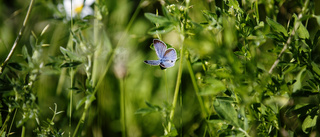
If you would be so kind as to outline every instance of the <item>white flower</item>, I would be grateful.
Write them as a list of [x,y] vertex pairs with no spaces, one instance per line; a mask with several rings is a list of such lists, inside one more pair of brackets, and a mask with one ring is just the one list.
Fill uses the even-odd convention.
[[96,1],[94,0],[64,0],[64,2],[63,2],[67,17],[69,19],[74,17],[80,15],[81,18],[85,18],[84,17],[89,15],[93,15],[94,11],[93,10],[90,6]]

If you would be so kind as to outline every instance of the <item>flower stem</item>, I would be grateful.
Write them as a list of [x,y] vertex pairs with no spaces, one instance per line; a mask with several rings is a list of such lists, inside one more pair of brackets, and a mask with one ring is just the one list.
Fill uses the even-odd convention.
[[73,134],[73,137],[75,137],[76,136],[79,129],[82,124],[84,123],[86,115],[87,109],[85,109],[82,115],[80,120],[79,121],[75,130]]
[[[16,118],[16,114],[18,110],[19,109],[15,109],[14,115],[12,119],[12,121],[10,125],[10,127],[8,131],[8,137],[9,137],[9,134],[11,131],[12,126],[14,122],[15,116]],[[10,116],[9,117],[10,119]]]
[[[73,89],[74,72],[73,68],[71,66],[70,71],[70,87],[71,85],[70,91],[70,95],[69,110],[69,137],[71,136],[72,120],[71,121],[72,117],[72,108],[73,96],[73,92],[72,87]],[[71,52],[73,52],[73,35],[74,34],[70,33],[69,41],[67,46],[70,46]],[[70,22],[70,26],[72,32],[73,30],[73,18],[71,18]],[[73,4],[72,5],[73,0],[71,0],[71,12],[73,8],[72,6]],[[71,13],[71,17],[73,17],[72,12]],[[73,133],[73,136],[75,133],[77,132]],[[72,59],[71,61],[73,61]]]
[[21,137],[25,137],[25,126],[23,124],[22,128]]
[[125,37],[132,25],[140,10],[141,10],[141,6],[142,0],[141,0],[133,15],[130,20],[125,30],[124,34],[121,35],[120,39],[117,44],[112,50],[110,54],[111,54],[107,63],[107,65],[104,71],[101,76],[96,85],[96,88],[94,89],[98,89],[99,86],[102,82],[110,67],[112,63],[115,56],[115,52],[118,47],[122,44],[123,41],[124,43],[124,38],[127,38]]
[[17,38],[16,38],[14,43],[7,57],[3,63],[1,64],[0,69],[0,75],[1,75],[8,62],[12,56],[24,32],[26,25],[27,22],[29,18],[29,16],[31,12],[31,10],[33,6],[34,0],[30,0],[30,2],[28,10],[26,15],[22,26],[18,34]]
[[121,103],[120,101],[121,107],[120,105],[121,109],[121,116],[122,132],[122,137],[126,137],[126,117],[125,113],[126,115],[125,106],[125,95],[124,84],[124,80],[122,77],[120,80],[120,99]]
[[200,109],[201,107],[203,117],[207,117],[206,116],[208,113],[204,106],[203,100],[202,99],[200,95],[199,94],[199,88],[196,81],[194,73],[192,68],[190,58],[188,54],[187,59],[187,65],[188,69],[192,82],[195,92],[196,95],[198,99],[200,105]]
[[170,134],[172,124],[171,123],[173,120],[174,115],[175,111],[175,109],[179,93],[179,91],[181,80],[183,64],[183,59],[184,55],[183,46],[184,36],[181,36],[182,42],[182,44],[180,50],[180,62],[179,67],[178,74],[176,82],[175,93],[174,91],[174,96],[172,104],[172,108],[170,113],[168,127],[168,131]]

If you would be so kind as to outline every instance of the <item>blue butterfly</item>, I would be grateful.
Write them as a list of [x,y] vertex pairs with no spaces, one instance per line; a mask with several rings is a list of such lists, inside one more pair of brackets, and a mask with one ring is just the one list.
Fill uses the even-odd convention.
[[161,69],[165,69],[174,66],[177,59],[177,54],[175,49],[173,48],[168,48],[167,50],[167,47],[165,43],[157,39],[154,39],[153,42],[156,53],[159,59],[157,60],[147,60],[143,62],[145,63],[154,66],[155,66],[159,65]]

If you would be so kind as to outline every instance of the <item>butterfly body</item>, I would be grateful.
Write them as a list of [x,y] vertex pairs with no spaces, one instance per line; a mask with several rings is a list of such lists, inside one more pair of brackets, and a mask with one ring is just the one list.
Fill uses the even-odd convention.
[[167,50],[167,47],[165,43],[157,39],[154,39],[153,41],[155,50],[157,55],[159,59],[157,60],[147,60],[143,62],[145,63],[154,66],[155,66],[159,65],[161,69],[165,69],[174,66],[177,59],[177,57],[176,50],[173,48],[168,48]]

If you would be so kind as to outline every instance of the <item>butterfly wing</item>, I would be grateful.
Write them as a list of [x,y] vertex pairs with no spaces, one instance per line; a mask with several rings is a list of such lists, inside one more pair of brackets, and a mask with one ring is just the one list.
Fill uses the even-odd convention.
[[175,61],[164,61],[160,63],[161,68],[163,69],[167,68],[172,67],[175,65]]
[[160,60],[147,60],[145,61],[144,62],[144,63],[155,66],[156,65],[160,65]]
[[166,45],[165,43],[157,39],[154,39],[153,41],[154,47],[157,55],[161,60],[163,58],[166,51],[167,46]]
[[172,67],[174,66],[177,59],[177,54],[175,49],[171,48],[170,48],[168,49],[167,49],[163,57],[160,61],[160,66],[163,68],[167,68]]
[[163,60],[169,60],[176,61],[177,59],[177,54],[175,49],[174,48],[170,48],[166,50],[162,59]]

